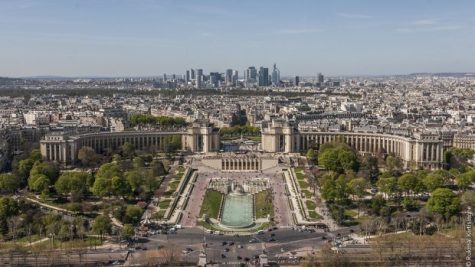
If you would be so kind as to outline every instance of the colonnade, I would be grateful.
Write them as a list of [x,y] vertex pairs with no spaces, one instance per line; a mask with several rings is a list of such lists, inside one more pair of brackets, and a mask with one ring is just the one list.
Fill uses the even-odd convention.
[[56,161],[60,162],[65,160],[67,156],[67,152],[65,144],[61,143],[54,143],[50,144],[46,144],[45,147],[45,158],[48,160]]
[[126,143],[130,143],[137,149],[151,148],[154,147],[160,150],[164,149],[166,144],[172,140],[166,140],[174,137],[179,139],[181,143],[182,136],[178,134],[163,134],[159,135],[155,134],[149,134],[147,135],[113,135],[91,136],[78,139],[77,144],[79,147],[88,146],[94,149],[98,153],[102,153],[104,149],[109,148],[113,150],[117,149],[121,146]]
[[262,165],[259,159],[257,158],[239,158],[231,159],[225,158],[221,160],[221,169],[224,171],[257,171],[262,169]]
[[348,133],[300,133],[297,137],[297,141],[294,145],[301,151],[305,151],[313,145],[317,144],[321,145],[330,142],[341,141],[356,149],[358,152],[377,154],[375,153],[383,152],[396,155],[406,161],[425,162],[441,162],[443,153],[443,143],[439,140],[416,140],[404,137],[384,134],[370,134]]

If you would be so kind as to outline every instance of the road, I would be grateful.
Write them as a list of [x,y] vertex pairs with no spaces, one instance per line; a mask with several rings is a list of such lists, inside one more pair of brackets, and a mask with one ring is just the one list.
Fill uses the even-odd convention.
[[[251,260],[255,257],[264,252],[268,253],[269,259],[276,259],[280,256],[291,256],[290,252],[302,255],[306,255],[313,252],[314,249],[318,249],[321,245],[327,242],[337,235],[348,235],[350,232],[350,228],[341,229],[333,232],[325,232],[321,231],[313,232],[306,231],[300,232],[289,228],[279,229],[259,235],[243,236],[231,236],[207,234],[201,229],[193,228],[179,230],[177,234],[163,235],[156,235],[149,237],[145,243],[140,244],[140,247],[145,247],[148,251],[137,251],[133,252],[133,258],[140,258],[145,257],[150,251],[162,246],[167,247],[171,247],[175,250],[179,251],[181,255],[181,260],[188,262],[197,262],[199,253],[203,248],[203,242],[207,243],[206,252],[208,261],[221,262],[236,264],[243,262],[246,257]],[[186,248],[191,248],[193,252],[185,254],[181,252]],[[250,243],[250,239],[256,239],[256,243]],[[235,243],[230,247],[229,242]],[[276,241],[269,241],[273,237]],[[225,252],[226,247],[230,250]],[[228,245],[223,245],[224,241]],[[242,260],[237,260],[239,256]]]

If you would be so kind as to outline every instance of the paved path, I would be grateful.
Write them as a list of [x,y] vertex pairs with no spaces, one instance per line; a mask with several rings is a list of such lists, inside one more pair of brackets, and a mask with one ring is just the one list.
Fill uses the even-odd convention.
[[183,227],[192,227],[196,226],[196,223],[199,218],[200,209],[202,204],[204,195],[210,179],[212,174],[206,173],[198,173],[198,176],[195,183],[194,182],[194,187],[190,195],[190,198],[186,207],[184,211],[183,210],[183,215],[181,223]]
[[289,207],[288,198],[286,194],[284,178],[281,172],[279,173],[275,172],[275,177],[270,178],[271,187],[273,190],[273,198],[274,214],[275,220],[280,228],[285,227],[290,227],[294,225],[292,217],[292,212]]

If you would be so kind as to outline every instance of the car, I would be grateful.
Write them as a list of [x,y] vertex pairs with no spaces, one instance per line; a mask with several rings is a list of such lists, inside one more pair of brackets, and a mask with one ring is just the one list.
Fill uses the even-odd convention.
[[229,246],[233,246],[235,243],[231,241],[230,243],[229,241]]
[[224,246],[228,244],[226,243],[228,242],[224,241],[222,242],[222,246]]
[[225,252],[229,252],[229,248],[225,248],[224,251]]
[[274,237],[275,235],[275,233],[271,233],[271,237]]
[[242,260],[242,257],[238,255],[237,258],[237,260]]
[[277,241],[273,238],[271,238],[267,241],[270,242],[272,242]]
[[190,252],[194,251],[193,250],[193,249],[188,247],[184,249],[187,251]]
[[256,243],[257,241],[257,239],[253,238],[250,240],[249,239],[249,243]]
[[250,261],[250,258],[246,257],[243,259],[247,262]]
[[243,248],[243,245],[239,244],[238,247],[239,248]]
[[260,230],[256,233],[259,235],[265,234],[264,233],[264,231],[262,230]]
[[227,255],[221,254],[221,258],[226,258],[226,256]]

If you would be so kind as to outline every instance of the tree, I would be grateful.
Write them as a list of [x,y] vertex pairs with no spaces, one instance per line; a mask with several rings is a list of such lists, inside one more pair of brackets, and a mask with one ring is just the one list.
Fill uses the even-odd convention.
[[3,173],[4,174],[0,174],[0,191],[3,191],[12,193],[17,190],[20,189],[21,184],[19,179],[14,175],[13,174],[9,174]]
[[427,207],[431,212],[435,212],[441,214],[444,218],[446,220],[451,216],[457,213],[460,205],[460,201],[457,196],[454,192],[447,188],[438,188],[433,191],[432,194],[427,203]]
[[32,160],[33,161],[41,161],[42,159],[42,157],[40,149],[33,149],[33,151],[32,149],[28,158]]
[[16,216],[19,212],[19,208],[17,203],[13,198],[9,197],[0,197],[0,234],[4,235],[8,234],[8,221],[11,217]]
[[363,197],[369,185],[367,180],[363,178],[357,178],[350,180],[349,185],[349,186],[351,194],[360,198]]
[[130,224],[124,224],[124,225],[121,231],[121,234],[124,239],[129,240],[135,235],[135,231],[134,227]]
[[395,172],[399,172],[402,167],[402,163],[400,158],[398,157],[392,156],[388,156],[385,161],[386,167],[388,171],[392,173]]
[[130,170],[132,171],[128,171],[125,173],[125,177],[132,191],[137,192],[139,188],[143,185],[143,177],[141,173],[139,171],[135,170]]
[[39,175],[39,174],[43,175],[47,177],[50,183],[54,183],[56,180],[59,174],[59,170],[56,165],[52,164],[54,163],[36,161],[33,166],[30,172],[30,177],[33,176]]
[[96,177],[92,189],[93,194],[100,197],[109,196],[112,194],[111,179],[109,179],[101,177]]
[[423,181],[424,184],[430,193],[431,192],[438,188],[445,187],[448,182],[450,174],[446,171],[442,170],[438,170],[433,172],[432,172],[425,177]]
[[134,157],[133,160],[133,168],[138,170],[144,167],[145,165],[143,159],[140,157]]
[[92,229],[95,233],[100,235],[100,240],[102,244],[102,242],[104,233],[105,234],[110,234],[112,230],[112,228],[111,221],[109,217],[105,215],[100,215],[96,217],[93,223]]
[[386,177],[381,177],[376,184],[379,190],[384,193],[389,197],[390,197],[396,192],[398,188],[397,185],[397,181],[395,177],[390,177],[384,178]]
[[143,180],[144,186],[147,190],[148,192],[152,192],[159,188],[161,180],[150,173],[149,172],[145,172],[147,173],[144,173]]
[[356,152],[354,151],[344,143],[325,143],[320,149],[318,157],[318,162],[324,166],[328,170],[333,171],[339,173],[350,170],[357,171],[358,167],[358,162]]
[[134,225],[140,222],[142,216],[144,211],[143,210],[143,209],[136,205],[128,205],[126,210],[125,215],[124,222],[134,224]]
[[323,182],[321,182],[322,186],[321,187],[321,194],[324,199],[330,202],[334,202],[336,198],[336,180],[337,174],[333,172],[329,172],[324,175],[321,178]]
[[470,188],[470,186],[475,180],[475,172],[473,171],[468,171],[470,172],[463,173],[456,176],[455,180],[460,190],[464,191]]
[[49,187],[51,183],[49,178],[46,175],[42,174],[33,174],[35,175],[31,175],[28,181],[28,186],[30,189],[31,190],[38,192],[44,192],[48,191]]
[[112,157],[112,162],[116,163],[117,164],[122,160],[121,156],[118,154],[114,154]]
[[379,216],[381,213],[382,208],[386,206],[386,200],[380,195],[376,195],[371,201],[371,211],[375,214]]
[[315,152],[313,148],[311,148],[307,150],[306,156],[308,161],[313,162],[315,161]]
[[127,142],[125,142],[121,147],[122,154],[126,157],[129,158],[133,156],[135,152],[135,148],[134,147],[131,143]]
[[424,190],[424,186],[422,182],[417,176],[412,173],[408,173],[404,174],[400,177],[399,178],[397,182],[400,189],[404,191],[408,195],[411,193],[419,193],[423,191]]
[[17,201],[16,201],[11,197],[0,197],[0,218],[8,218],[17,215],[19,212],[19,207]]
[[33,159],[23,159],[25,160],[20,160],[17,167],[17,172],[21,180],[22,184],[26,184],[27,179],[28,179],[31,169],[32,169],[35,162]]
[[88,191],[88,180],[90,175],[85,172],[66,172],[60,176],[54,186],[57,192],[61,194],[70,194],[73,201],[78,201],[82,199],[86,195]]
[[111,163],[106,163],[101,166],[96,174],[96,177],[93,186],[92,191],[95,195],[100,196],[106,196],[110,195],[114,193],[112,187],[112,177],[121,177],[122,173],[117,164],[117,162],[113,162]]
[[114,195],[117,196],[125,197],[131,194],[131,190],[129,184],[128,184],[126,179],[122,176],[114,176],[111,180],[111,188]]
[[363,158],[362,163],[360,168],[360,172],[361,172],[363,176],[373,183],[377,180],[379,173],[378,162],[377,158],[369,155],[365,155]]
[[350,189],[348,186],[348,180],[346,176],[344,175],[340,175],[335,182],[336,199],[337,203],[343,204],[343,203],[347,202],[349,193],[350,193]]
[[78,152],[78,158],[83,166],[93,166],[97,164],[98,156],[95,151],[91,147],[87,146],[83,146]]
[[453,168],[459,168],[464,169],[468,160],[472,158],[475,152],[474,150],[466,148],[460,148],[452,147],[444,151],[444,161],[448,166],[446,167]]
[[166,170],[164,165],[162,161],[157,160],[153,160],[150,165],[150,168],[154,177],[161,175],[163,175],[167,174],[167,170]]

